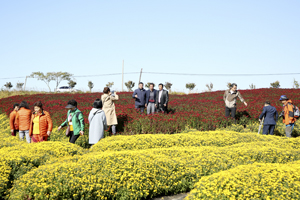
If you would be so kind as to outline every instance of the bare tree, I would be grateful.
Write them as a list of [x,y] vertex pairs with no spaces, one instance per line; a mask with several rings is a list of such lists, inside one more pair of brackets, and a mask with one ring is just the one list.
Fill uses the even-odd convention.
[[278,81],[274,81],[276,82],[270,83],[272,89],[273,88],[280,88],[280,82]]
[[165,82],[165,88],[171,92],[171,88],[173,84],[169,82]]
[[211,92],[213,88],[213,84],[211,82],[210,84],[206,84],[206,88],[207,87],[209,92]]
[[105,85],[110,88],[114,85],[114,82],[109,82]]
[[42,72],[33,72],[30,76],[30,77],[35,78],[37,78],[39,80],[44,81],[47,85],[50,92],[51,92],[50,83],[52,81],[56,79],[53,77],[53,73],[49,72],[45,74]]
[[188,88],[190,93],[196,86],[196,84],[194,83],[187,83],[186,86],[187,90]]
[[299,82],[294,79],[293,86],[293,88],[299,89]]
[[7,90],[10,90],[13,86],[11,82],[5,82],[7,83],[3,86],[5,86]]
[[250,89],[256,89],[256,86],[252,83],[253,84],[249,85]]
[[132,81],[129,81],[125,82],[125,84],[126,88],[127,86],[128,91],[132,91],[132,89],[135,85],[136,84]]
[[91,93],[93,86],[94,88],[94,83],[91,81],[88,82],[88,86],[90,90]]
[[73,75],[67,72],[51,72],[53,79],[54,80],[56,81],[56,89],[57,89],[62,80],[70,81],[72,76],[73,76]]

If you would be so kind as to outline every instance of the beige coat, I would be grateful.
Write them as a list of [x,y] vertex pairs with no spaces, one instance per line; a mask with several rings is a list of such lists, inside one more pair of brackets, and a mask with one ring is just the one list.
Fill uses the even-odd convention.
[[103,107],[102,109],[105,113],[106,118],[108,127],[109,126],[112,125],[118,125],[117,118],[115,110],[115,106],[114,101],[120,100],[119,99],[119,97],[116,93],[114,97],[108,94],[104,94],[101,96],[102,104],[103,102]]
[[239,91],[235,91],[235,92],[231,94],[230,89],[228,90],[226,90],[224,94],[223,99],[225,103],[225,106],[229,108],[233,108],[236,107],[237,99],[238,98],[242,101],[240,102],[245,102],[242,96]]

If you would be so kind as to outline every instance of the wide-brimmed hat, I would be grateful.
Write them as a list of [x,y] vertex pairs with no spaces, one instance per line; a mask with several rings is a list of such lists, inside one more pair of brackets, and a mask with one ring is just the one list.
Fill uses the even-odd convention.
[[279,101],[288,100],[289,100],[286,95],[282,95],[279,100]]

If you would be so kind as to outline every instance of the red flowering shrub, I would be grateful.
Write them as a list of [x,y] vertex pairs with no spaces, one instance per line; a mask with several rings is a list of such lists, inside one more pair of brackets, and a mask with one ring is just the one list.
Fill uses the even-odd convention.
[[[195,128],[199,130],[213,130],[220,127],[225,127],[231,124],[232,120],[224,117],[225,105],[223,101],[223,97],[224,91],[210,92],[197,94],[181,95],[170,95],[169,110],[168,114],[141,115],[134,109],[134,100],[131,93],[125,92],[119,93],[120,100],[116,102],[116,111],[119,123],[117,130],[120,134],[134,134],[157,133],[173,133],[183,131],[187,126],[190,128]],[[84,113],[86,125],[88,122],[87,118],[93,103],[96,98],[100,98],[101,93],[84,94],[40,94],[20,96],[16,96],[0,99],[0,113],[6,113],[8,116],[11,111],[14,103],[19,103],[23,100],[27,101],[31,107],[38,100],[42,101],[44,109],[50,112],[53,121],[55,126],[59,126],[66,118],[67,111],[65,108],[69,99],[75,99],[78,103],[78,108]],[[280,112],[282,108],[282,104],[278,101],[281,95],[287,95],[296,105],[300,106],[300,97],[299,95],[300,89],[258,89],[254,90],[240,90],[241,93],[248,104],[247,108],[238,100],[237,113],[238,123],[245,125],[251,121],[257,120],[266,100],[271,101],[272,105]]]

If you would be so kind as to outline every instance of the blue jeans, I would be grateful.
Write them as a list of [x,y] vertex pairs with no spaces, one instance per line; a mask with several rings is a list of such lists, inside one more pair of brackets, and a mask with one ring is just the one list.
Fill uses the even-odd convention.
[[23,140],[24,138],[25,135],[26,137],[26,139],[27,143],[31,143],[31,139],[29,135],[29,130],[19,130],[19,134],[20,140]]
[[112,134],[115,135],[116,135],[116,125],[112,125]]
[[286,125],[286,129],[285,132],[287,137],[291,138],[292,136],[292,132],[294,128],[294,123]]

